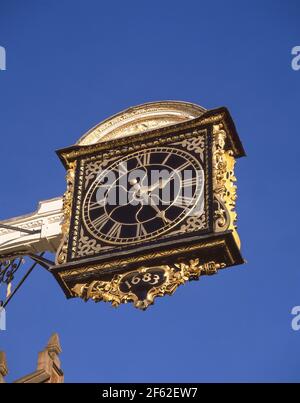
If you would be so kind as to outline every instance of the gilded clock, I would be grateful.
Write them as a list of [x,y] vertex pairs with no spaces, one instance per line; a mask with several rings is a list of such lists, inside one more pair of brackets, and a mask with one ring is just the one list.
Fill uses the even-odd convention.
[[191,216],[198,206],[197,213],[203,208],[204,196],[204,173],[201,161],[188,151],[174,146],[170,147],[152,147],[131,153],[121,158],[117,158],[103,170],[99,169],[99,173],[90,185],[83,202],[82,215],[84,226],[91,235],[100,241],[114,245],[127,245],[147,241],[166,234],[187,218]]
[[[108,301],[116,306],[124,302],[132,301],[136,307],[144,309],[153,303],[155,297],[173,293],[179,285],[189,280],[198,279],[201,274],[215,274],[219,269],[243,263],[236,225],[236,214],[234,210],[236,195],[234,168],[235,159],[245,154],[229,112],[224,107],[216,110],[208,111],[196,118],[179,123],[131,135],[132,129],[115,139],[87,145],[77,145],[58,151],[59,155],[67,170],[67,191],[64,197],[64,220],[62,228],[63,236],[52,271],[68,297],[79,296],[85,300]],[[103,127],[108,130],[110,123],[105,122]]]

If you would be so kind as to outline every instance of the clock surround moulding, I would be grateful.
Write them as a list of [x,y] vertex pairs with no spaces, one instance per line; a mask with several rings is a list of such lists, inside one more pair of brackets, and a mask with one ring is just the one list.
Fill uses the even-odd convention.
[[[78,297],[88,300],[111,302],[113,306],[132,301],[137,308],[145,309],[154,302],[155,297],[173,294],[178,286],[190,280],[197,280],[203,274],[211,275],[224,268],[244,263],[240,250],[240,242],[236,227],[236,214],[235,210],[236,192],[234,166],[236,159],[246,155],[229,112],[225,107],[209,111],[201,111],[201,115],[181,122],[134,134],[130,133],[125,136],[85,145],[77,145],[63,149],[57,152],[67,171],[67,190],[64,196],[64,221],[62,225],[63,238],[57,253],[55,266],[51,267],[51,271],[59,283],[67,298]],[[89,186],[85,187],[87,162],[109,161],[113,157],[118,159],[138,151],[156,147],[167,147],[171,145],[201,155],[204,174],[204,220],[200,222],[198,217],[187,217],[174,228],[162,235],[144,242],[120,245],[107,245],[83,232],[83,201]],[[89,253],[77,254],[80,237],[86,240],[86,245],[80,249],[86,251],[90,245]]]

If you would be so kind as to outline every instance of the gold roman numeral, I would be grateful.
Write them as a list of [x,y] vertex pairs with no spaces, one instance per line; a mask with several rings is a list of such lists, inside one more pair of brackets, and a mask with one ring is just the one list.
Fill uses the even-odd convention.
[[151,152],[146,152],[141,155],[136,157],[137,160],[140,165],[145,166],[150,164],[151,158]]
[[136,237],[140,237],[144,236],[148,234],[143,224],[142,223],[138,223],[137,226]]
[[167,154],[162,163],[162,165],[166,164],[167,161],[171,155],[171,153],[167,153]]
[[174,201],[174,203],[172,205],[183,208],[188,206],[192,203],[193,199],[192,197],[182,196],[178,196]]
[[181,183],[183,187],[187,187],[196,186],[197,184],[197,178],[195,177],[191,178],[188,178],[184,179]]
[[[98,209],[103,208],[104,202],[105,204],[105,199],[102,200],[98,202],[94,202],[90,203],[89,207],[89,211],[93,211]],[[103,204],[100,204],[101,203]]]
[[112,170],[115,171],[121,176],[126,175],[128,173],[127,166],[125,162],[121,162],[121,163],[117,165],[117,167]]
[[100,230],[108,220],[108,218],[106,214],[102,214],[101,216],[92,221],[92,223],[96,228]]
[[189,161],[185,161],[182,165],[177,168],[176,167],[176,171],[182,171],[186,169],[190,166],[191,166],[191,162]]
[[120,238],[121,231],[122,227],[122,224],[118,222],[115,222],[108,232],[107,231],[107,236],[111,238]]

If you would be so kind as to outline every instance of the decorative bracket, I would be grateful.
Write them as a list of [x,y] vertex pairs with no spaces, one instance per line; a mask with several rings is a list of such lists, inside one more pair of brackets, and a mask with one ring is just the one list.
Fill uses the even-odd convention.
[[166,265],[161,266],[145,267],[120,275],[115,275],[111,281],[94,281],[90,283],[78,284],[72,288],[74,296],[78,296],[86,301],[91,299],[97,302],[103,301],[110,302],[115,308],[122,303],[133,302],[135,307],[143,310],[147,309],[149,305],[153,304],[155,298],[161,296],[168,295],[172,295],[179,286],[190,280],[198,280],[201,274],[211,275],[217,273],[218,269],[226,267],[225,263],[208,262],[201,265],[199,259],[191,260],[187,263],[177,263],[172,266]]
[[5,284],[7,288],[5,301],[0,300],[0,307],[6,307],[9,302],[13,297],[25,281],[37,264],[39,264],[48,270],[54,263],[49,260],[44,258],[43,253],[39,256],[32,254],[26,255],[31,258],[34,262],[23,277],[12,292],[12,282],[21,265],[25,263],[25,254],[20,254],[3,257],[0,256],[0,286]]

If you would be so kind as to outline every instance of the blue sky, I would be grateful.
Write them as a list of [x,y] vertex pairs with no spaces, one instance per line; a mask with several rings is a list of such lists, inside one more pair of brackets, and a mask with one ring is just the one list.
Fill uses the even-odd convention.
[[150,101],[170,99],[190,101],[208,108],[227,106],[234,119],[248,156],[237,162],[239,230],[243,254],[249,263],[183,286],[173,296],[160,299],[144,313],[127,304],[115,310],[108,304],[85,303],[80,300],[67,300],[53,278],[43,268],[37,268],[8,307],[6,332],[0,332],[0,350],[6,351],[10,369],[9,382],[35,369],[37,354],[54,330],[60,334],[63,349],[62,360],[66,381],[80,382],[189,381],[197,382],[228,381],[300,381],[300,333],[291,329],[291,308],[300,304],[300,273],[298,253],[299,210],[297,204],[300,196],[299,177],[299,126],[300,72],[291,69],[291,49],[300,43],[300,5],[298,1],[190,1],[70,1],[0,0],[0,44],[7,50],[7,71],[0,71],[0,96],[1,182],[0,220],[34,211],[39,201],[61,195],[65,189],[64,169],[55,154],[55,150],[75,143],[84,132],[105,118],[130,106]]

